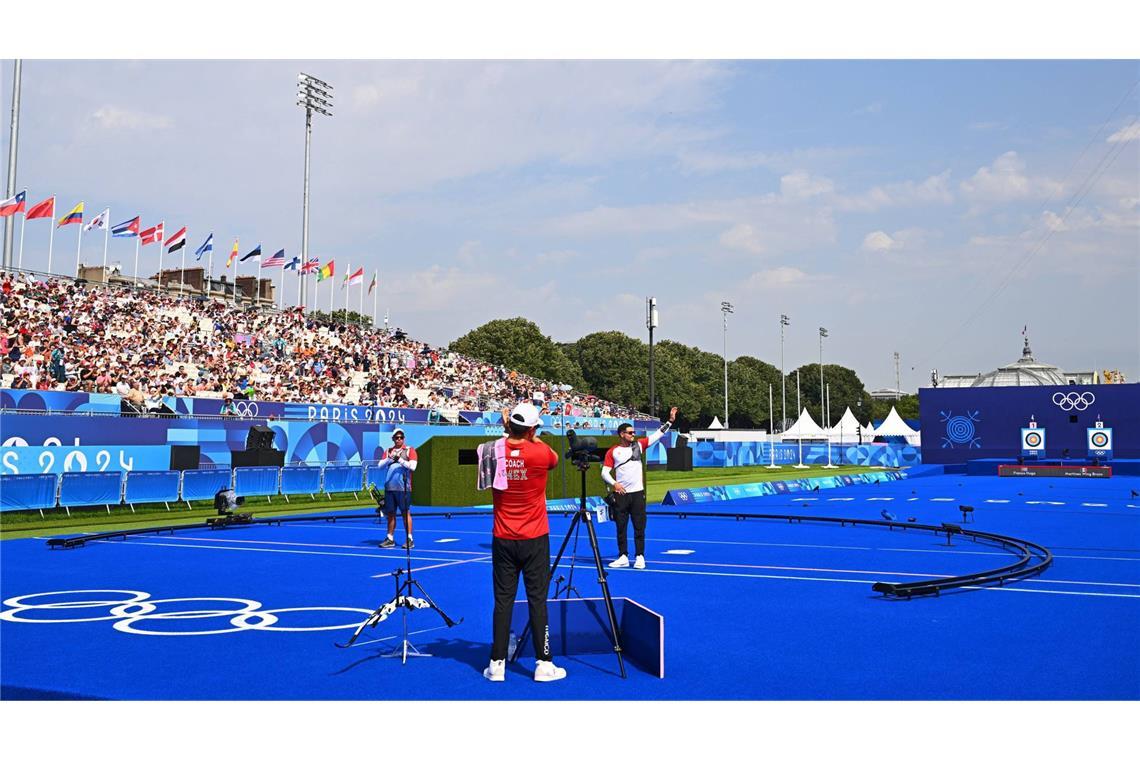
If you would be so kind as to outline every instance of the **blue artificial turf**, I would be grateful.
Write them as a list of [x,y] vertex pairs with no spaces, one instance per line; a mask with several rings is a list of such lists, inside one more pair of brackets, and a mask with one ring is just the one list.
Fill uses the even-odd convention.
[[[187,599],[160,603],[141,618],[62,622],[0,622],[1,696],[6,699],[94,698],[99,699],[1133,699],[1140,697],[1140,657],[1133,642],[1140,625],[1140,501],[1129,498],[1140,479],[1036,481],[946,475],[831,491],[700,505],[692,513],[718,511],[842,516],[877,519],[882,508],[923,523],[960,522],[959,504],[973,505],[976,529],[1025,538],[1051,548],[1056,563],[1041,576],[998,589],[963,590],[911,601],[888,600],[871,591],[872,582],[972,572],[1008,564],[1012,555],[993,546],[911,530],[651,514],[674,509],[651,506],[646,570],[611,570],[610,589],[665,615],[666,677],[660,680],[630,665],[623,681],[612,653],[562,657],[570,677],[552,685],[532,682],[530,658],[509,665],[506,683],[490,684],[479,675],[489,656],[490,616],[490,516],[418,519],[413,557],[417,578],[434,601],[462,624],[449,630],[431,609],[408,615],[412,643],[433,656],[407,662],[380,657],[403,635],[399,613],[366,632],[351,650],[338,649],[351,630],[235,630],[234,617],[254,602],[263,610],[306,608],[277,614],[276,629],[353,625],[394,594],[391,571],[403,565],[403,552],[376,548],[384,532],[372,521],[306,523],[193,531],[94,543],[80,549],[49,551],[41,539],[4,541],[0,555],[0,593],[5,601],[26,594],[70,592],[36,599],[56,605],[84,600]],[[108,616],[113,605],[15,611],[6,601],[6,614],[52,620]],[[576,546],[575,586],[584,597],[599,595],[584,530]],[[571,520],[552,514],[552,551],[556,550]],[[597,527],[606,559],[614,555],[613,526]],[[153,635],[116,631],[116,623]]]

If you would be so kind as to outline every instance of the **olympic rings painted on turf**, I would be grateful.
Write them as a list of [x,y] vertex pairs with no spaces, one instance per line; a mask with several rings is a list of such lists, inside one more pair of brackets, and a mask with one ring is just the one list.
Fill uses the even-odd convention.
[[1082,411],[1086,409],[1095,402],[1095,395],[1090,392],[1077,393],[1076,391],[1067,393],[1058,392],[1053,395],[1052,400],[1054,404],[1064,411]]
[[[128,590],[118,590],[100,589],[94,590],[51,592],[45,592],[14,597],[4,601],[4,605],[11,608],[0,612],[0,619],[12,622],[41,623],[64,623],[87,622],[118,619],[117,615],[77,618],[53,618],[43,619],[19,617],[18,613],[27,610],[86,609],[104,607],[115,607],[143,600],[149,597],[147,593]],[[130,599],[111,600],[95,599],[53,603],[25,604],[23,600],[39,597],[47,597],[65,594],[95,594],[123,594],[130,595]]]
[[1093,433],[1091,437],[1091,441],[1093,448],[1100,449],[1106,448],[1109,441],[1107,433],[1097,431]]
[[[29,623],[75,623],[114,620],[113,628],[120,632],[140,635],[167,636],[209,635],[257,630],[289,632],[325,631],[354,628],[359,625],[359,619],[343,624],[300,627],[276,627],[280,614],[292,612],[348,612],[366,616],[372,613],[370,609],[341,607],[296,607],[262,610],[260,602],[243,598],[197,597],[151,599],[149,593],[130,590],[97,589],[44,592],[14,597],[4,600],[0,620]],[[228,627],[203,630],[150,630],[141,626],[147,621],[201,620],[210,618],[229,618]],[[31,617],[37,611],[95,609],[109,608],[109,614],[90,617],[50,619]],[[208,605],[202,608],[158,612],[160,606],[180,603],[197,603]],[[62,597],[66,599],[68,594],[78,599],[28,604],[32,599]],[[238,605],[236,609],[216,609],[226,604]],[[109,599],[108,595],[124,595],[123,599]],[[94,594],[103,595],[92,599],[83,597]]]

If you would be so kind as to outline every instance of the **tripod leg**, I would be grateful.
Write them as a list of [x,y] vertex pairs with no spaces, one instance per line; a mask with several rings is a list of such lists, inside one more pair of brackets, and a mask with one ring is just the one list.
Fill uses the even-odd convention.
[[598,543],[592,520],[585,510],[585,501],[583,496],[581,512],[587,515],[584,519],[586,523],[599,580],[606,606],[614,647],[614,651],[617,657],[622,678],[626,678],[626,672],[622,655],[622,650],[616,617],[605,571],[603,567]]

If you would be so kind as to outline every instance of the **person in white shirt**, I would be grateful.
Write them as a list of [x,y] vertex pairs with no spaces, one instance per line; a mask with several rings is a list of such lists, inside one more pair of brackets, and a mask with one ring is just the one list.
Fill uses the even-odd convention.
[[643,456],[648,447],[660,440],[675,421],[678,407],[671,407],[668,421],[648,437],[636,439],[633,425],[625,422],[619,426],[618,432],[621,442],[607,450],[601,470],[602,479],[612,488],[613,498],[611,510],[617,533],[618,558],[608,564],[612,569],[629,567],[627,536],[627,527],[631,517],[633,523],[636,555],[634,565],[635,569],[645,569],[645,530],[647,521],[643,463]]

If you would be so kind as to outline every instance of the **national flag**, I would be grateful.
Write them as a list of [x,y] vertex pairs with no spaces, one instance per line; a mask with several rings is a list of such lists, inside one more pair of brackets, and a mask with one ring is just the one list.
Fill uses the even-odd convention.
[[199,247],[195,253],[196,260],[200,260],[204,254],[213,251],[213,233],[211,232],[203,244]]
[[109,208],[106,209],[91,220],[88,224],[84,225],[83,230],[85,232],[97,228],[106,228],[109,223]]
[[8,199],[0,202],[0,217],[10,216],[25,211],[26,191],[22,191]]
[[39,218],[50,218],[54,217],[55,209],[55,197],[53,196],[31,207],[25,215],[25,219],[28,220]]
[[333,277],[335,269],[334,265],[335,261],[330,261],[329,263],[321,267],[317,271],[317,282]]
[[294,256],[292,260],[284,265],[284,269],[290,269],[297,270],[300,264],[300,257]]
[[310,258],[302,266],[300,270],[300,274],[308,274],[318,272],[320,267],[319,258]]
[[364,271],[362,267],[347,277],[346,282],[346,286],[349,286],[362,283]]
[[261,257],[261,243],[257,247],[248,253],[239,260],[239,262],[243,262],[251,258]]
[[285,260],[285,252],[283,248],[262,262],[261,268],[268,268],[283,267]]
[[140,227],[140,217],[136,216],[135,218],[121,223],[111,228],[111,235],[114,237],[135,237],[139,235]]
[[370,295],[376,286],[377,282],[377,274],[374,270],[374,274],[368,289],[368,294]]
[[234,244],[226,263],[226,268],[230,267],[231,263],[237,258],[238,254],[238,246],[239,244],[236,238]]
[[156,242],[161,243],[163,240],[164,222],[161,222],[154,227],[143,230],[140,234],[140,243],[145,246]]
[[71,224],[82,223],[82,219],[84,210],[84,202],[80,202],[67,214],[59,219],[58,226],[60,227]]
[[184,226],[168,238],[166,243],[167,253],[173,253],[180,249],[184,248],[186,244],[187,232],[187,227]]

